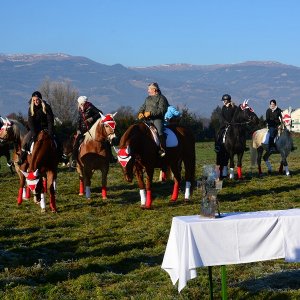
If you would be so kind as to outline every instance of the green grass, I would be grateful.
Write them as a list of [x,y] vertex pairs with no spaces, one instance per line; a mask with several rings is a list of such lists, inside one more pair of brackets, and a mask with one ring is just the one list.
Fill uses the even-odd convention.
[[[168,203],[172,188],[172,183],[161,184],[156,173],[153,188],[153,210],[145,211],[140,210],[139,195],[136,183],[128,184],[123,179],[120,165],[112,165],[109,175],[108,201],[102,201],[100,195],[100,175],[97,171],[92,178],[92,199],[89,203],[82,197],[78,196],[78,175],[60,166],[57,185],[57,215],[49,212],[41,214],[39,208],[32,200],[25,201],[18,208],[16,200],[18,188],[18,180],[16,175],[11,175],[1,157],[0,185],[0,299],[209,299],[207,268],[198,268],[198,278],[189,281],[187,287],[179,294],[165,271],[161,269],[161,265],[173,216],[199,214],[201,194],[199,190],[195,190],[191,204],[184,206],[181,192],[177,205],[169,207]],[[250,211],[280,209],[300,207],[300,137],[294,141],[298,149],[290,155],[288,160],[292,176],[288,177],[276,174],[258,179],[256,170],[251,174],[249,152],[246,152],[243,160],[245,181],[225,181],[219,196],[221,212],[234,211]],[[283,259],[263,262],[228,266],[228,299],[300,299],[300,263],[286,263]],[[215,157],[212,143],[197,143],[197,178],[202,177],[203,165],[214,164]],[[213,267],[214,293],[216,299],[221,299],[220,267]],[[271,159],[274,169],[278,169],[279,155],[274,155]]]

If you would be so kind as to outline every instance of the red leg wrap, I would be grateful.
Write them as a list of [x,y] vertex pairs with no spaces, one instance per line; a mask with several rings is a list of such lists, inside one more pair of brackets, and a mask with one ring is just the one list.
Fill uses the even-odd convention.
[[163,172],[162,170],[162,175],[161,179],[164,183],[166,181],[167,177],[166,172]]
[[146,199],[145,208],[149,208],[151,207],[152,201],[151,190],[147,190],[146,193]]
[[22,202],[23,188],[19,188],[17,202],[19,206]]
[[176,201],[178,199],[179,189],[179,185],[178,183],[174,183],[172,197],[171,196],[171,201]]
[[79,190],[79,194],[82,195],[84,194],[84,185],[83,180],[80,179]]
[[107,187],[106,186],[102,186],[102,198],[105,199],[107,198]]
[[237,167],[237,171],[238,179],[241,179],[242,177],[242,167]]
[[31,194],[30,189],[29,187],[26,187],[26,198],[29,199]]

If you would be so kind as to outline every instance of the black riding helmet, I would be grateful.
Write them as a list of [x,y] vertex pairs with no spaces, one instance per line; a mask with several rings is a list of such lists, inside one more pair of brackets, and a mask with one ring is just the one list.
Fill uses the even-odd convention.
[[223,101],[228,100],[226,101],[231,102],[231,96],[228,94],[224,94],[222,97],[221,101]]

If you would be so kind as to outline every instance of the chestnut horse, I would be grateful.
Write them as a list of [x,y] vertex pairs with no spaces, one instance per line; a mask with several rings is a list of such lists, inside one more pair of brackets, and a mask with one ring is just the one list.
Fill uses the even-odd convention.
[[[58,161],[57,146],[55,142],[51,137],[46,130],[42,130],[38,135],[36,141],[34,142],[31,154],[28,154],[27,159],[29,164],[27,172],[22,170],[22,172],[26,178],[27,185],[34,194],[37,200],[40,204],[43,213],[46,208],[45,199],[45,195],[48,189],[49,190],[50,196],[50,209],[53,213],[57,211],[56,206],[55,192],[57,175]],[[23,164],[27,164],[26,162]]]
[[[158,155],[159,142],[157,141],[156,136],[151,133],[150,125],[143,122],[132,125],[128,128],[121,138],[118,151],[118,159],[123,168],[125,180],[131,182],[135,173],[138,184],[140,190],[141,208],[150,209],[152,202],[152,194],[151,187],[155,168],[170,167],[174,177],[174,182],[173,193],[170,202],[174,203],[178,197],[181,178],[182,161],[185,168],[185,180],[186,182],[185,197],[186,202],[190,199],[191,190],[194,186],[195,176],[195,142],[193,133],[189,129],[175,124],[167,126],[165,132],[167,136],[166,142],[167,142],[166,154],[164,158],[160,158]],[[146,185],[143,178],[144,171],[146,175]]]
[[77,169],[80,181],[79,195],[83,195],[85,188],[85,195],[87,199],[91,199],[91,180],[94,170],[100,170],[102,174],[102,200],[107,199],[107,177],[109,169],[109,163],[111,151],[109,142],[110,144],[116,136],[114,132],[116,124],[114,118],[115,114],[110,114],[104,115],[100,114],[101,116],[94,124],[89,131],[86,132],[84,140],[80,147],[79,151]]

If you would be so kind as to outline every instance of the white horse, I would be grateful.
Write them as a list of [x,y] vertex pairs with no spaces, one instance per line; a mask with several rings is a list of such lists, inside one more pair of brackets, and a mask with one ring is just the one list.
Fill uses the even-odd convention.
[[[272,172],[272,167],[269,158],[272,153],[269,152],[268,140],[269,135],[267,127],[254,132],[252,137],[251,152],[251,169],[256,163],[258,166],[258,173],[260,177],[262,175],[261,162],[262,157],[265,162],[268,169],[268,173],[271,174]],[[293,148],[293,141],[291,135],[291,121],[290,114],[283,116],[281,126],[279,127],[277,136],[275,138],[275,144],[277,151],[281,156],[281,160],[279,169],[279,173],[282,174],[283,172],[283,166],[285,169],[285,173],[288,177],[290,174],[287,161],[287,157]],[[265,154],[263,155],[264,150]]]

